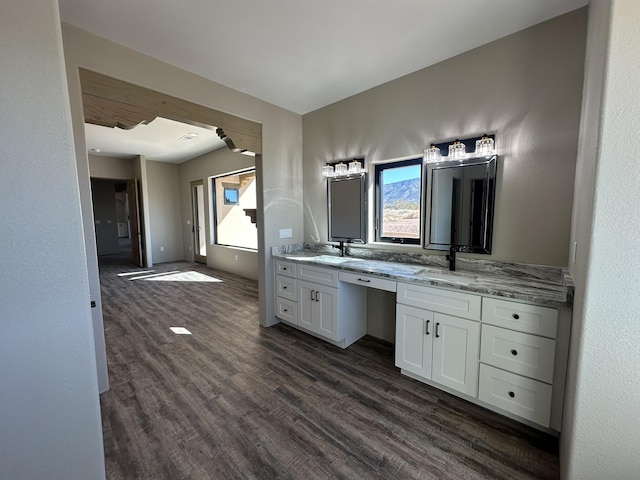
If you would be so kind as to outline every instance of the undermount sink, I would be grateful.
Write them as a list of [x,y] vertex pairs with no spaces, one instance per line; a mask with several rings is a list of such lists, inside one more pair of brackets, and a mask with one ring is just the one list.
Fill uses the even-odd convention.
[[457,272],[451,272],[428,269],[421,269],[420,274],[430,279],[436,280],[440,280],[452,282],[471,283],[477,280],[477,276],[469,274],[470,275],[461,274]]
[[350,261],[354,261],[361,260],[356,258],[348,257],[341,257],[329,255],[321,255],[313,257],[296,257],[296,260],[312,261],[317,262],[331,264],[339,264]]

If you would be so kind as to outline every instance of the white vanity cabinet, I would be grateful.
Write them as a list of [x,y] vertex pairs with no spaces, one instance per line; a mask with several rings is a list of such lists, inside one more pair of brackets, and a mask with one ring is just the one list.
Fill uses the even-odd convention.
[[276,316],[281,319],[293,325],[297,325],[298,320],[297,289],[297,285],[295,263],[281,260],[276,260]]
[[559,429],[559,425],[552,425],[551,415],[554,390],[561,398],[564,382],[554,389],[554,379],[556,368],[556,359],[558,323],[558,309],[514,301],[486,297],[483,301],[480,370],[479,400],[545,427],[553,427]]
[[352,284],[339,282],[338,270],[283,261],[278,259],[276,263],[276,316],[287,323],[345,349],[367,333],[366,300],[366,289]]
[[334,340],[338,340],[337,319],[337,305],[338,289],[308,282],[300,281],[298,285],[298,302],[299,308],[298,325],[322,336]]
[[561,425],[571,311],[564,307],[557,308],[439,288],[397,282],[395,363],[405,374],[451,393],[460,392],[464,398],[514,418],[542,427],[560,431]]
[[[478,381],[478,359],[480,332],[480,307],[481,297],[465,293],[398,282],[397,288],[396,329],[396,345],[395,364],[406,373],[410,373],[422,380],[433,382],[472,397],[476,397]],[[467,317],[449,315],[453,312]]]

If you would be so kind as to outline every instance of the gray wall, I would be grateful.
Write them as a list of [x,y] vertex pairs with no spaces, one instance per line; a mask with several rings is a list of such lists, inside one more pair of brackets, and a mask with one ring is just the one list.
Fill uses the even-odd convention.
[[2,4],[2,27],[0,31],[0,64],[2,68],[2,114],[0,118],[0,156],[2,163],[0,178],[0,207],[3,226],[0,238],[0,479],[104,479],[104,462],[95,350],[80,202],[57,5],[56,0],[4,0]]
[[147,175],[149,211],[149,223],[151,235],[151,250],[154,263],[184,260],[181,230],[181,221],[180,168],[177,164],[158,162],[147,160]]
[[575,190],[572,241],[577,242],[576,261],[570,265],[576,286],[567,386],[561,442],[561,474],[567,480],[612,478],[623,479],[639,478],[640,418],[637,413],[640,400],[638,369],[640,362],[640,330],[637,325],[640,308],[640,251],[637,246],[640,229],[640,170],[638,166],[640,147],[636,139],[640,130],[640,30],[640,10],[635,0],[591,0],[582,121]]
[[119,244],[117,228],[117,218],[115,192],[115,182],[112,180],[100,179],[92,179],[91,183],[93,198],[94,221],[96,236],[98,255],[110,255],[119,253]]
[[191,220],[191,189],[190,185],[192,181],[203,180],[205,201],[205,216],[207,251],[207,264],[211,267],[234,273],[247,278],[258,279],[258,252],[248,250],[215,245],[211,245],[211,235],[212,231],[210,206],[211,207],[210,177],[243,169],[254,167],[256,162],[252,157],[233,152],[226,148],[222,148],[191,160],[180,165],[182,216],[182,233],[184,253],[184,259],[193,260],[193,237],[191,225],[186,222]]
[[88,155],[90,175],[94,178],[105,178],[127,180],[134,177],[133,170],[133,160],[103,156]]
[[581,100],[587,10],[582,9],[535,26],[303,116],[305,242],[327,241],[326,186],[319,172],[326,160],[364,155],[368,163],[410,156],[420,156],[429,142],[472,136],[487,132],[496,134],[499,153],[493,259],[529,263],[565,266],[567,264],[573,187]]

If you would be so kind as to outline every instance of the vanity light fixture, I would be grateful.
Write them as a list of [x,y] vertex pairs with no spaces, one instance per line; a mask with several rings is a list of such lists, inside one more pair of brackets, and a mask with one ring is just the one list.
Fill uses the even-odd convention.
[[425,161],[428,163],[432,163],[436,162],[441,161],[442,157],[440,151],[440,150],[436,145],[432,144],[431,144],[429,148],[425,149]]
[[480,139],[476,141],[476,145],[475,156],[492,156],[495,152],[495,147],[494,140],[485,134]]
[[448,157],[451,159],[460,159],[465,158],[466,154],[466,149],[465,144],[460,141],[461,140],[457,140],[449,146],[449,153]]
[[347,175],[348,173],[348,168],[346,164],[342,162],[336,164],[334,170],[334,176],[340,176]]
[[360,162],[356,159],[355,159],[349,163],[348,168],[348,174],[357,174],[362,172],[362,166]]
[[457,162],[461,163],[478,158],[487,158],[497,154],[495,146],[495,134],[488,134],[486,133],[481,136],[463,138],[441,143],[431,143],[429,147],[424,150],[424,164],[432,164],[442,162]]
[[334,175],[334,168],[332,165],[328,164],[326,164],[326,165],[322,167],[322,176],[325,177],[333,177]]
[[364,161],[363,156],[350,159],[336,160],[328,162],[321,168],[322,176],[326,178],[330,178],[365,174]]

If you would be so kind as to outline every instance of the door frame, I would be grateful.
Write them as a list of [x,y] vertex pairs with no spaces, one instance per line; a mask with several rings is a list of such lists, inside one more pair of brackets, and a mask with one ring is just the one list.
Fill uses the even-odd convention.
[[[207,238],[206,231],[206,208],[204,202],[204,181],[201,179],[190,182],[191,203],[192,231],[192,238],[193,258],[195,262],[206,264],[207,262],[206,249]],[[197,195],[194,193],[197,186],[202,186],[202,195],[203,199],[202,206],[203,211],[201,212],[200,211],[196,202]],[[199,241],[202,234],[204,235],[205,245],[205,254],[204,256],[199,253]],[[203,223],[202,227],[204,232],[200,232],[201,227],[199,220],[200,212],[202,215]]]

